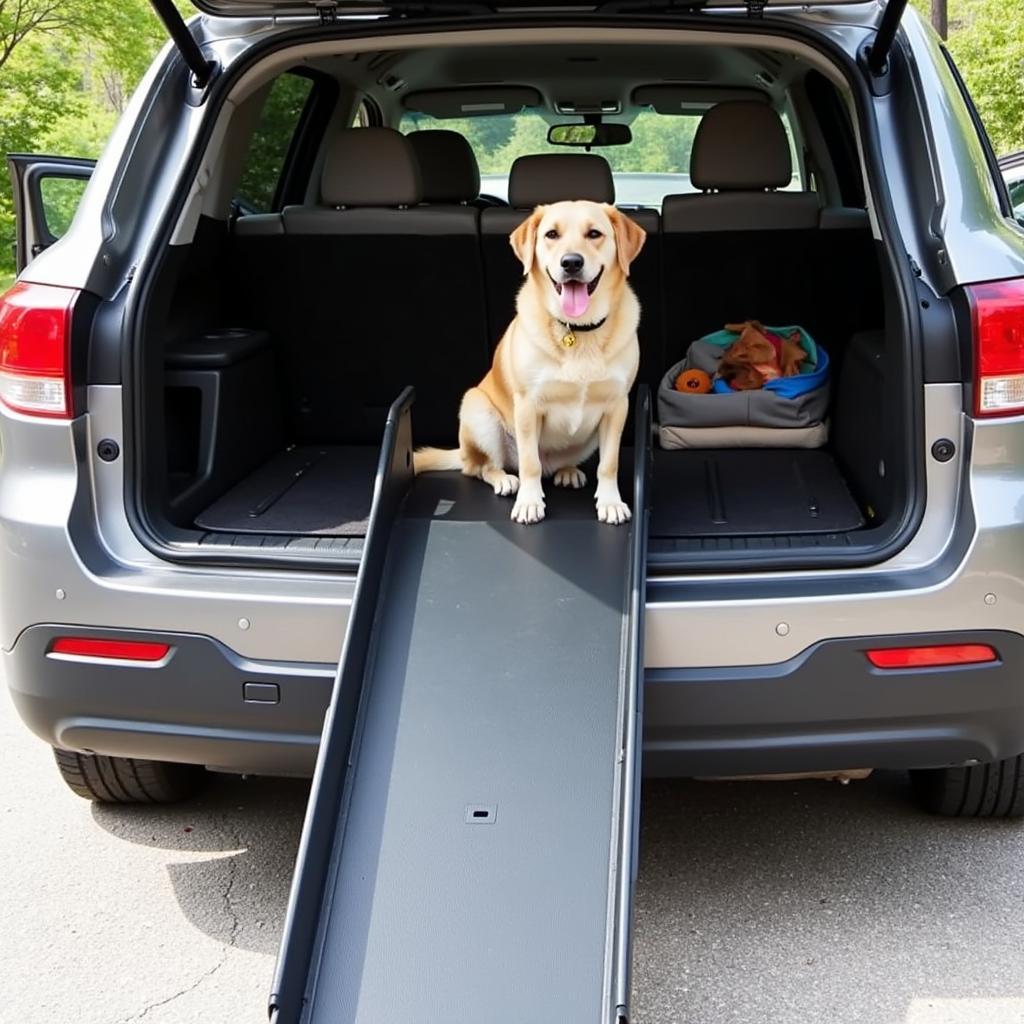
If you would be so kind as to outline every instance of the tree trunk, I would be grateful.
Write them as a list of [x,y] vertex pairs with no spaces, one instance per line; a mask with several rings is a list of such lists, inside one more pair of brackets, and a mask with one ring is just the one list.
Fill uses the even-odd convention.
[[945,40],[948,34],[948,9],[947,0],[931,0],[931,22],[933,27],[940,37]]

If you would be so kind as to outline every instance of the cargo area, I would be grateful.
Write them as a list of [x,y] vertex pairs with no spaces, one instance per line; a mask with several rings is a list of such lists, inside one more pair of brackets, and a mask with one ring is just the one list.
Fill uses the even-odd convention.
[[[425,91],[440,72],[426,51],[362,55],[345,66],[325,59],[279,75],[240,105],[224,143],[249,154],[223,170],[224,215],[206,205],[188,242],[168,246],[151,289],[138,361],[143,400],[140,493],[146,523],[180,549],[264,552],[356,561],[362,550],[380,441],[388,408],[406,384],[415,387],[414,444],[455,446],[460,395],[482,378],[513,311],[523,274],[507,237],[538,204],[578,198],[614,203],[648,232],[629,279],[641,303],[639,383],[650,387],[657,421],[657,387],[694,341],[737,321],[801,326],[828,355],[827,410],[816,447],[801,447],[785,429],[749,443],[668,449],[654,424],[650,558],[668,568],[705,567],[737,557],[862,556],[890,542],[911,500],[907,432],[910,365],[885,249],[872,230],[848,108],[833,82],[787,55],[752,49],[605,46],[494,48],[509,67],[519,63],[529,87],[480,85]],[[617,150],[561,151],[540,141],[499,175],[487,170],[525,131],[516,117],[562,123],[565,91],[588,96],[591,57],[606,88],[619,96],[617,121],[633,125],[634,142]],[[239,199],[254,152],[288,105],[276,92],[303,82],[292,112],[299,119],[274,186],[258,202]],[[467,103],[489,96],[513,121],[504,150],[483,151],[476,118],[454,117]],[[628,153],[651,134],[651,124],[665,127],[665,146],[686,143],[671,171],[644,173]],[[712,85],[665,84],[670,66],[681,80],[688,63],[714,66]],[[407,82],[399,96],[362,90],[384,66]],[[730,131],[699,129],[709,110],[725,106],[733,123]]]

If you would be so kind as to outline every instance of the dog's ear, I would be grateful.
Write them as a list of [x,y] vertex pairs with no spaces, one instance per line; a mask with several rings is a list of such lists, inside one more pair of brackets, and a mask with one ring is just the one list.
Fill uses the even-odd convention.
[[609,204],[604,204],[605,210],[613,226],[618,262],[624,275],[628,277],[631,265],[643,247],[646,237],[646,231],[632,219]]
[[543,215],[543,207],[537,207],[530,216],[514,230],[510,236],[510,243],[514,252],[522,264],[524,276],[530,273],[534,261],[537,230],[540,220]]

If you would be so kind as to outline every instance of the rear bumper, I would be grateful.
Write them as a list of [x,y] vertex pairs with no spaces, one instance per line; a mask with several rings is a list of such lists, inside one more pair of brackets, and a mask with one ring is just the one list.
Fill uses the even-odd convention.
[[[644,763],[647,775],[714,775],[866,768],[924,767],[999,759],[1024,752],[1024,636],[1006,630],[896,635],[823,641],[781,664],[737,668],[647,669],[645,689]],[[31,730],[55,746],[99,753],[203,764],[226,771],[280,775],[311,775],[334,674],[333,664],[247,661],[210,637],[195,635],[39,625],[27,628],[4,658],[4,670],[15,704]],[[989,643],[999,654],[998,662],[957,668],[883,671],[872,668],[863,653],[866,648],[922,645],[936,643]],[[170,657],[153,665],[70,659],[48,654],[54,638],[70,634],[162,641],[173,647]]]

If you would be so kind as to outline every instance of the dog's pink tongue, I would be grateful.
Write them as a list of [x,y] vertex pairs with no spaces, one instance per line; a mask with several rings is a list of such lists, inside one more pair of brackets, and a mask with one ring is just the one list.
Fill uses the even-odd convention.
[[586,311],[589,299],[587,287],[584,283],[575,281],[563,282],[561,296],[561,303],[563,312],[567,318],[574,319],[583,315]]

